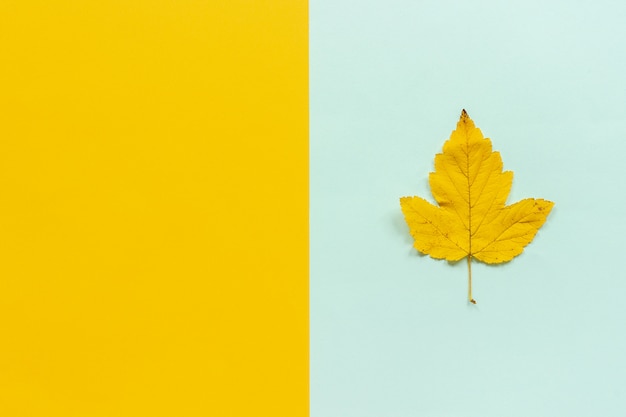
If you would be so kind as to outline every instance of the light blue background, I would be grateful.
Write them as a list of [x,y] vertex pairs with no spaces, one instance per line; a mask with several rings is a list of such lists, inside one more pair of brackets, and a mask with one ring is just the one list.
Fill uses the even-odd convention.
[[[626,3],[622,1],[524,1],[310,0],[311,179],[311,417],[506,416],[626,416],[626,48]],[[509,203],[528,197],[546,198],[557,203],[547,222],[521,256],[502,266],[473,265],[477,307],[466,304],[466,263],[453,265],[416,254],[400,210],[398,197],[417,194],[433,201],[426,181],[436,155],[455,126],[463,107],[502,155],[505,169],[516,172]]]

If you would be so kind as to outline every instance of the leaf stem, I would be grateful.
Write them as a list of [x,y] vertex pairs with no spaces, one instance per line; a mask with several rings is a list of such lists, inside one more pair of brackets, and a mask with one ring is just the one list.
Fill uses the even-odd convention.
[[471,264],[471,260],[472,256],[468,255],[467,259],[468,271],[468,299],[470,303],[475,304],[476,304],[476,300],[473,299],[472,294],[472,279]]

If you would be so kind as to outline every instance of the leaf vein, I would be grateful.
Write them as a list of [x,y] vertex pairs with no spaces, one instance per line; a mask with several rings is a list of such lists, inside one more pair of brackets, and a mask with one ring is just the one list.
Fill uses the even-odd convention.
[[[522,219],[524,219],[536,213],[532,210],[531,212],[522,217],[520,220],[516,221],[505,228],[492,240],[484,247],[486,248],[496,242],[502,241],[505,240],[510,240],[528,233],[525,233],[521,235],[501,240],[499,238],[508,230],[515,225],[522,222]],[[477,254],[477,253],[481,253],[484,249],[479,250],[481,251],[474,252]]]

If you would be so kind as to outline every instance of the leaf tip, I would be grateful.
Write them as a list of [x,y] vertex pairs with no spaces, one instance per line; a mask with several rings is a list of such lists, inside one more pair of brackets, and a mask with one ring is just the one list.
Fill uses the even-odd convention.
[[462,109],[461,117],[460,115],[461,120],[468,119],[469,119],[469,116],[465,109]]

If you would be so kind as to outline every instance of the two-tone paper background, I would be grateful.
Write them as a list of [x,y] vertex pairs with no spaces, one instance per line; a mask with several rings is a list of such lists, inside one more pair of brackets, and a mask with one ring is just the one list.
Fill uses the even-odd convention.
[[[307,416],[360,416],[620,416],[626,407],[623,256],[625,223],[623,219],[626,54],[623,49],[625,8],[618,2],[310,1],[69,1],[6,0],[0,6],[0,414],[8,416]],[[397,202],[404,195],[430,196],[426,179],[433,160],[464,107],[516,175],[510,201],[532,196],[554,200],[556,208],[527,251],[509,264],[494,268],[474,265],[476,308],[465,305],[466,269],[415,254]]]

